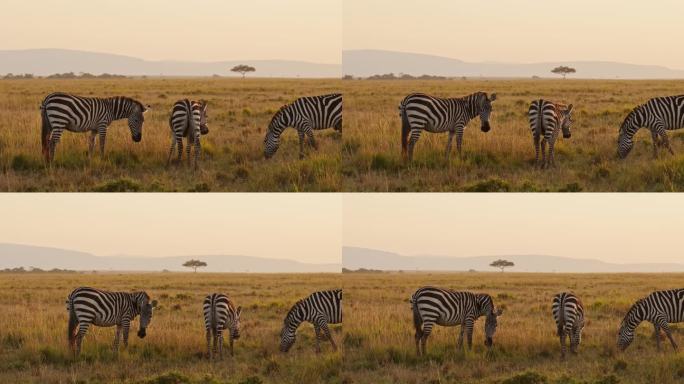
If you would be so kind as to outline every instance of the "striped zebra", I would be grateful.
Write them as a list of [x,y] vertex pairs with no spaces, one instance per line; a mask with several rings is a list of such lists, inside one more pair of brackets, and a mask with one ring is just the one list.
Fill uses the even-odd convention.
[[[234,356],[233,344],[234,340],[240,338],[240,321],[241,307],[236,308],[234,304],[225,294],[213,293],[205,297],[203,304],[203,310],[205,325],[208,356],[210,360],[218,352],[219,357],[223,359],[223,330],[229,329],[230,355]],[[213,349],[212,346],[212,338],[213,340]]]
[[183,150],[183,137],[187,137],[187,157],[189,163],[191,160],[190,153],[193,146],[195,150],[194,157],[194,167],[197,168],[201,149],[200,136],[207,135],[209,131],[207,123],[207,102],[203,100],[199,101],[184,99],[176,102],[173,107],[169,122],[172,137],[172,141],[168,156],[167,165],[170,164],[173,153],[177,146],[178,163],[181,162]]
[[133,142],[140,142],[142,138],[142,130],[144,122],[144,114],[151,108],[131,98],[119,96],[107,98],[88,98],[62,93],[52,93],[45,98],[40,107],[42,119],[42,148],[44,157],[49,164],[54,158],[55,148],[61,137],[64,130],[75,132],[90,132],[89,143],[89,157],[93,153],[96,135],[99,137],[100,150],[101,156],[104,156],[105,139],[108,127],[114,121],[127,118]]
[[425,355],[427,340],[432,331],[433,325],[450,326],[461,326],[460,334],[458,342],[458,349],[463,348],[464,332],[467,338],[468,348],[472,350],[472,338],[474,322],[481,316],[486,316],[485,327],[485,344],[489,349],[493,344],[493,339],[497,326],[497,318],[504,312],[500,309],[496,310],[491,295],[466,292],[460,292],[429,286],[418,289],[410,298],[415,329],[415,343],[418,356]]
[[[555,165],[554,152],[555,142],[560,130],[563,134],[563,138],[568,139],[571,137],[570,127],[572,123],[572,116],[573,104],[567,105],[540,99],[532,102],[529,108],[528,115],[533,138],[533,142],[535,150],[535,158],[536,164],[542,168]],[[547,142],[549,147],[548,158],[546,154],[546,146]],[[541,162],[539,157],[541,148]]]
[[283,326],[280,337],[281,338],[280,347],[281,352],[288,352],[295,342],[297,329],[305,320],[313,324],[316,336],[316,352],[321,353],[320,340],[329,341],[336,352],[337,346],[331,335],[328,324],[342,324],[342,289],[337,290],[321,291],[315,292],[294,304],[285,317]]
[[420,137],[422,130],[434,133],[448,132],[449,136],[446,148],[446,158],[449,159],[452,146],[453,137],[456,136],[458,154],[461,155],[462,141],[464,130],[469,121],[478,116],[480,117],[482,132],[488,132],[490,128],[489,120],[492,109],[491,103],[496,99],[496,93],[489,96],[484,92],[479,92],[460,98],[439,98],[420,93],[414,93],[407,96],[401,103],[399,107],[402,124],[402,155],[410,161],[413,157],[413,151],[416,143]]
[[658,147],[664,147],[672,154],[674,154],[669,141],[666,130],[675,130],[684,127],[684,95],[678,96],[657,97],[649,100],[644,104],[636,107],[629,113],[620,127],[618,141],[618,155],[621,159],[627,157],[633,146],[633,137],[640,128],[645,127],[649,129],[651,133],[653,144],[653,154],[656,158],[658,154]]
[[128,346],[128,337],[131,321],[140,314],[140,323],[137,335],[141,338],[146,337],[146,329],[152,319],[152,310],[157,304],[156,300],[150,301],[149,295],[144,292],[110,292],[87,287],[81,287],[74,290],[68,297],[66,303],[69,314],[68,331],[68,338],[71,349],[77,357],[80,353],[82,341],[90,325],[105,327],[116,326],[116,333],[112,350],[117,353],[122,332],[124,347]]
[[634,338],[635,330],[642,321],[649,321],[654,325],[656,344],[659,351],[660,349],[660,330],[662,329],[670,341],[673,348],[676,351],[678,347],[672,336],[669,324],[674,323],[684,322],[684,289],[674,289],[672,290],[656,291],[650,294],[646,297],[638,300],[629,310],[622,321],[618,334],[617,347],[623,351],[630,345]]
[[584,308],[580,299],[572,293],[564,292],[554,295],[552,307],[552,314],[557,326],[557,336],[559,336],[561,348],[561,356],[565,358],[566,352],[566,336],[570,336],[570,349],[571,353],[576,354],[579,345],[581,341],[581,336],[584,325]]
[[325,95],[299,98],[292,103],[284,106],[274,115],[269,125],[267,133],[264,139],[264,156],[268,159],[272,157],[278,149],[281,135],[286,128],[293,127],[297,130],[299,137],[299,155],[300,159],[304,157],[304,143],[306,137],[311,148],[318,149],[312,131],[332,128],[338,132],[342,132],[342,94],[329,94]]

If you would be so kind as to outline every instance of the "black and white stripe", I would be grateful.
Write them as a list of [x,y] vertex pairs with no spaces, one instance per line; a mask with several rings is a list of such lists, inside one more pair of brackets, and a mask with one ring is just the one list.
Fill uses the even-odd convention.
[[232,301],[225,294],[214,293],[205,297],[203,304],[203,310],[205,325],[208,356],[211,360],[216,353],[223,359],[223,331],[227,329],[229,331],[230,355],[234,356],[233,344],[235,339],[239,339],[240,335],[240,321],[241,307],[236,308]]
[[69,296],[66,302],[69,313],[68,336],[70,347],[76,355],[80,354],[82,341],[90,325],[106,327],[116,326],[116,334],[112,350],[117,351],[122,332],[124,345],[128,346],[128,335],[131,321],[140,314],[140,320],[138,336],[143,339],[146,335],[146,329],[152,319],[152,308],[156,306],[156,300],[150,301],[149,295],[144,292],[110,292],[87,287],[81,287],[74,290]]
[[654,157],[657,157],[657,146],[665,147],[672,155],[674,153],[670,145],[666,130],[675,130],[684,127],[684,95],[678,96],[658,97],[650,99],[644,104],[636,107],[628,114],[621,126],[618,139],[618,156],[623,159],[628,155],[633,146],[633,137],[639,129],[644,127],[650,130],[653,142],[653,151]]
[[321,352],[320,343],[321,340],[330,342],[334,350],[337,350],[337,346],[331,334],[327,324],[338,324],[342,323],[342,289],[336,290],[314,292],[306,298],[299,301],[291,308],[285,318],[281,334],[280,351],[287,352],[295,342],[297,328],[305,321],[310,322],[314,327],[316,338],[316,351]]
[[[572,123],[572,116],[573,104],[568,105],[557,103],[541,99],[532,102],[529,108],[528,115],[533,138],[536,164],[541,167],[554,166],[555,142],[560,130],[563,132],[563,137],[567,139],[571,137],[570,127]],[[546,146],[547,142],[549,147],[548,158],[546,154]],[[541,148],[541,162],[539,157]]]
[[140,142],[142,138],[142,131],[145,112],[150,108],[137,101],[128,97],[88,98],[62,93],[53,93],[46,97],[41,105],[42,129],[41,133],[43,154],[48,162],[53,161],[55,148],[64,130],[75,132],[90,132],[89,143],[89,154],[92,155],[96,136],[99,136],[100,152],[104,155],[105,140],[108,126],[115,120],[128,119],[128,124],[134,142]]
[[561,355],[565,358],[566,350],[566,337],[570,336],[570,349],[571,353],[577,353],[577,349],[581,341],[581,336],[584,325],[584,310],[582,302],[574,293],[563,292],[554,296],[552,307],[552,314],[557,327],[557,336],[559,336],[561,348]]
[[177,146],[178,162],[181,162],[183,150],[183,137],[187,138],[187,158],[189,163],[191,160],[190,153],[193,146],[195,150],[194,157],[194,167],[197,168],[201,149],[200,137],[209,133],[207,122],[207,102],[203,100],[197,101],[187,99],[183,99],[176,102],[173,107],[169,122],[172,138],[167,164],[170,163],[174,151]]
[[465,127],[469,121],[479,116],[481,121],[481,130],[487,133],[490,129],[489,119],[492,109],[491,101],[496,100],[496,94],[492,94],[490,98],[485,92],[479,92],[460,98],[439,98],[420,93],[409,94],[402,102],[399,107],[402,121],[402,152],[404,157],[411,161],[413,157],[414,146],[420,137],[422,130],[434,133],[448,132],[449,136],[445,156],[449,159],[454,135],[457,139],[457,148],[459,155],[461,154],[462,140]]
[[684,322],[684,289],[674,289],[672,290],[656,291],[650,294],[646,297],[638,300],[629,310],[622,321],[618,334],[617,345],[620,350],[624,350],[630,345],[634,338],[635,330],[641,322],[647,321],[653,324],[654,328],[657,347],[660,351],[660,330],[664,331],[675,351],[678,347],[672,336],[669,324],[674,323]]
[[280,138],[284,130],[289,127],[294,127],[297,131],[299,136],[300,158],[304,157],[304,142],[306,137],[311,146],[316,150],[317,146],[312,131],[332,128],[340,132],[342,131],[342,94],[329,94],[325,95],[299,98],[291,104],[283,106],[273,117],[269,125],[267,133],[264,139],[264,156],[269,159],[275,154],[280,144]]
[[462,349],[463,345],[464,332],[467,338],[468,346],[472,350],[472,338],[474,322],[481,316],[486,316],[485,327],[485,345],[490,348],[493,344],[493,338],[497,325],[497,317],[503,313],[501,309],[495,310],[494,304],[490,295],[467,292],[460,292],[429,286],[418,289],[411,297],[410,301],[413,313],[416,349],[419,356],[426,354],[426,343],[434,325],[449,326],[461,325],[458,347]]

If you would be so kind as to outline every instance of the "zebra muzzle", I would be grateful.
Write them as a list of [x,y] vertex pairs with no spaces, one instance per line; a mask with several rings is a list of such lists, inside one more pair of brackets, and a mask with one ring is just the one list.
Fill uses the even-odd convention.
[[142,339],[143,338],[146,336],[146,329],[142,328],[144,329],[140,329],[137,333],[138,337]]
[[491,347],[493,344],[493,339],[491,337],[487,337],[484,344],[486,345],[484,346]]
[[490,131],[491,128],[489,123],[487,122],[482,124],[481,129],[482,132],[486,132]]

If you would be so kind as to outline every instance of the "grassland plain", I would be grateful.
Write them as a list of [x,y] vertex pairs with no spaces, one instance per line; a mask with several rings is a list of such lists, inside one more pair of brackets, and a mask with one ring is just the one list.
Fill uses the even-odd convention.
[[[653,159],[649,131],[641,130],[637,135],[635,148],[627,159],[622,161],[617,158],[617,137],[619,128],[630,109],[652,97],[683,93],[684,81],[558,80],[510,80],[459,79],[455,80],[349,80],[344,83],[345,102],[343,160],[342,171],[345,191],[680,191],[684,190],[684,132],[670,133],[676,156],[662,154],[658,159]],[[443,97],[460,97],[477,91],[496,92],[499,99],[493,103],[492,130],[486,134],[480,131],[479,122],[471,122],[465,131],[462,160],[455,154],[448,163],[444,155],[448,134],[424,133],[416,145],[414,162],[408,166],[401,158],[401,125],[398,106],[404,97],[413,92],[422,92]],[[539,98],[575,104],[572,139],[556,141],[556,169],[540,170],[534,167],[534,152],[527,114],[530,102]]]
[[[299,329],[297,342],[288,354],[279,353],[279,334],[285,314],[297,300],[316,290],[338,288],[341,284],[340,275],[326,274],[288,275],[181,273],[119,274],[0,274],[0,383],[27,383],[208,383],[338,383],[340,378],[341,352],[334,353],[329,345],[323,344],[323,354],[315,354],[313,326],[304,325]],[[74,287],[86,285],[112,290],[144,290],[159,301],[160,307],[155,311],[146,339],[138,339],[132,331],[129,348],[120,352],[118,358],[110,351],[115,329],[91,327],[84,341],[81,360],[74,361],[68,351],[66,297]],[[242,334],[235,344],[235,357],[226,354],[223,361],[209,362],[206,357],[202,304],[203,296],[214,291],[228,293],[243,309],[241,318]],[[341,326],[332,326],[334,338],[341,341]]]
[[[331,130],[316,132],[320,148],[301,161],[298,157],[298,139],[295,129],[286,130],[280,149],[274,158],[268,161],[263,158],[263,140],[272,116],[282,106],[302,96],[339,92],[341,80],[271,79],[183,78],[155,78],[149,79],[83,80],[0,80],[0,190],[7,191],[318,191],[339,191],[341,187],[340,169],[341,135]],[[147,114],[142,143],[134,144],[125,121],[116,122],[109,128],[104,161],[95,156],[90,162],[87,155],[87,135],[66,132],[57,148],[55,165],[49,169],[43,163],[40,142],[40,104],[46,95],[57,90],[84,96],[99,97],[122,95],[133,97],[154,108]],[[166,163],[171,140],[168,121],[172,104],[181,98],[204,99],[209,103],[209,135],[202,138],[203,156],[199,172],[186,165],[167,168]]]
[[[674,353],[666,341],[662,353],[657,351],[653,337],[653,327],[645,323],[638,328],[635,342],[621,355],[615,347],[618,328],[623,316],[634,301],[657,289],[682,288],[683,274],[535,274],[495,273],[412,273],[344,274],[345,314],[344,340],[345,350],[343,380],[348,383],[503,383],[508,384],[651,383],[680,383],[684,381],[684,353]],[[480,318],[475,327],[472,352],[457,351],[458,327],[435,327],[427,345],[428,357],[416,357],[412,313],[408,299],[415,290],[424,284],[492,294],[495,304],[505,309],[499,320],[492,353],[487,354],[484,344],[484,320]],[[578,354],[561,362],[559,342],[551,312],[552,295],[564,290],[574,291],[584,302],[587,320]],[[684,340],[681,324],[675,324],[674,337],[678,341]]]

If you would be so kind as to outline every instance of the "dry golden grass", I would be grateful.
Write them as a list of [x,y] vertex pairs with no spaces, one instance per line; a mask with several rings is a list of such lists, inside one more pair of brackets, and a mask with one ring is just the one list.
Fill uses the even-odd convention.
[[[0,80],[0,190],[9,191],[339,191],[341,187],[340,167],[341,135],[331,129],[316,133],[320,147],[302,160],[298,160],[298,138],[294,129],[285,132],[282,145],[275,157],[269,161],[263,159],[263,139],[272,115],[283,105],[303,96],[339,92],[341,80],[227,79],[206,79],[43,80]],[[90,163],[87,154],[87,135],[66,132],[57,148],[55,165],[51,170],[45,167],[41,156],[40,139],[40,104],[46,95],[56,90],[86,96],[104,97],[118,95],[130,96],[152,106],[152,111],[147,114],[142,143],[134,144],[125,121],[115,122],[108,131],[105,160],[101,161],[97,155]],[[209,135],[202,138],[203,156],[199,171],[195,172],[186,165],[167,169],[166,162],[171,141],[168,120],[173,103],[181,98],[206,99],[209,103]]]
[[[655,96],[682,94],[684,81],[507,80],[451,80],[369,81],[344,81],[345,129],[342,172],[344,191],[679,191],[684,190],[684,136],[679,133],[670,134],[676,156],[662,154],[657,161],[652,156],[650,135],[647,130],[640,130],[635,148],[626,161],[620,161],[616,155],[618,130],[627,113],[636,106]],[[398,105],[405,96],[415,91],[445,97],[460,97],[477,91],[497,92],[499,99],[493,103],[492,130],[488,133],[481,133],[478,119],[467,127],[463,143],[464,155],[461,160],[454,154],[448,164],[444,156],[447,134],[424,133],[416,145],[413,165],[405,165],[401,157],[401,126]],[[527,114],[530,101],[540,98],[575,104],[574,123],[571,140],[557,140],[556,157],[557,169],[539,170],[534,168],[534,152]]]
[[[329,345],[323,344],[323,354],[315,355],[313,326],[305,324],[299,329],[297,342],[287,356],[279,352],[279,335],[283,319],[292,304],[316,290],[337,288],[341,286],[340,276],[332,274],[280,275],[155,273],[151,274],[62,274],[58,275],[18,274],[0,274],[0,383],[110,383],[114,382],[187,383],[283,383],[338,382],[342,353],[334,353]],[[132,332],[128,349],[120,352],[118,358],[110,352],[115,329],[91,327],[84,341],[81,359],[74,361],[68,351],[66,297],[76,287],[85,285],[112,290],[146,290],[161,305],[154,314],[146,339],[140,339]],[[227,352],[223,361],[209,362],[205,356],[205,342],[202,306],[203,297],[210,292],[223,292],[229,294],[237,304],[242,306],[242,336],[235,343],[235,355],[232,359]],[[332,326],[335,339],[341,341],[341,326]],[[182,380],[186,376],[189,381],[170,380],[169,372],[176,372]],[[160,375],[167,375],[168,382],[160,379]]]
[[[618,327],[623,316],[634,301],[656,289],[681,288],[684,276],[680,274],[537,274],[512,273],[385,273],[381,274],[344,274],[345,316],[344,337],[345,351],[343,381],[350,383],[497,383],[530,370],[545,376],[550,384],[609,383],[681,383],[684,379],[684,354],[674,353],[666,340],[661,354],[657,352],[653,335],[653,327],[645,323],[639,328],[634,342],[624,354],[619,354],[615,346]],[[412,314],[408,298],[422,285],[433,285],[459,290],[491,293],[496,305],[506,309],[500,318],[492,353],[488,355],[484,343],[484,318],[476,323],[473,341],[473,351],[464,353],[455,349],[459,327],[435,327],[428,341],[428,357],[416,358]],[[574,291],[584,302],[588,323],[585,328],[578,355],[561,362],[559,341],[555,334],[555,324],[551,315],[552,295],[564,290]],[[684,333],[680,324],[675,326],[674,337],[680,344],[684,343]],[[511,383],[525,384],[542,383],[529,378]]]

